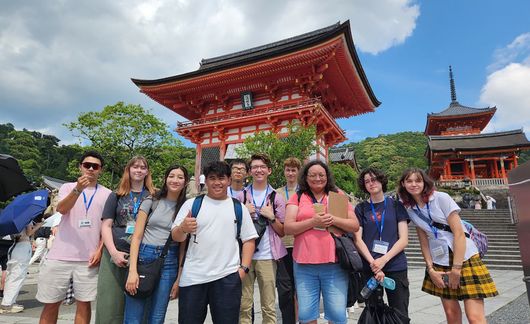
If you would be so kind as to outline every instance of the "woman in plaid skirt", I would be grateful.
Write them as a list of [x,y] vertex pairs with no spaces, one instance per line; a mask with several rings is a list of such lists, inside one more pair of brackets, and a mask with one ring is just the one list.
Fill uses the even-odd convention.
[[422,286],[422,290],[441,299],[446,317],[448,323],[462,323],[462,312],[458,301],[463,299],[467,318],[470,323],[486,323],[484,308],[484,298],[491,297],[498,295],[496,287],[486,267],[480,259],[477,246],[471,239],[466,237],[466,230],[459,217],[460,208],[448,194],[434,190],[434,181],[422,170],[414,168],[406,170],[399,181],[398,190],[399,195],[408,211],[410,218],[415,224],[423,256],[426,263],[425,277]]

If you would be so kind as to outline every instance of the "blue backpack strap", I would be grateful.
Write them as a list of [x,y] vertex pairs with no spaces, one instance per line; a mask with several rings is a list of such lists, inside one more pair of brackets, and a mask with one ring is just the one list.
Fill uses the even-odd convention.
[[232,198],[235,213],[236,221],[237,228],[236,239],[240,239],[241,230],[242,222],[242,215],[243,213],[242,208],[242,204],[238,199],[234,198]]
[[191,215],[193,218],[197,218],[199,211],[202,205],[203,200],[205,195],[203,194],[196,197],[193,202],[191,211]]

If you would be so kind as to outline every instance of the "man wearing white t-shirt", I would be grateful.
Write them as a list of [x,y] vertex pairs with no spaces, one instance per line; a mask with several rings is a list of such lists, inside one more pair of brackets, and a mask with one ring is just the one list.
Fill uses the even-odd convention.
[[237,230],[238,226],[235,211],[234,201],[227,194],[231,172],[228,163],[217,161],[208,165],[204,170],[207,193],[195,218],[191,214],[193,203],[197,198],[188,199],[181,208],[173,224],[172,233],[173,241],[184,242],[189,235],[193,236],[189,243],[178,283],[179,289],[179,324],[190,324],[203,323],[205,319],[208,305],[214,323],[238,323],[242,289],[241,281],[248,271],[255,246],[254,241],[258,236],[252,222],[249,212],[245,206],[241,205],[242,213],[239,238],[242,242],[241,255],[237,236]]

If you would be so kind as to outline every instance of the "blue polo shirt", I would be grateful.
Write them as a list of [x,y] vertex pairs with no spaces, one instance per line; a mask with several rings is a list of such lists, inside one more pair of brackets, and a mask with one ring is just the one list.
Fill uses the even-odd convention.
[[[391,197],[387,197],[386,209],[383,230],[381,239],[389,243],[388,252],[399,239],[398,232],[398,222],[403,221],[409,221],[409,217],[407,212],[401,202],[397,202]],[[362,227],[363,233],[362,238],[374,258],[378,258],[383,255],[373,252],[372,249],[374,240],[379,240],[379,229],[376,224],[371,206],[369,200],[358,204],[355,208],[355,213],[358,218],[360,226]],[[383,272],[403,271],[407,269],[407,259],[403,250],[385,265]],[[374,203],[374,208],[378,222],[381,226],[381,220],[384,207],[384,202]],[[362,257],[364,271],[371,272],[369,263]]]

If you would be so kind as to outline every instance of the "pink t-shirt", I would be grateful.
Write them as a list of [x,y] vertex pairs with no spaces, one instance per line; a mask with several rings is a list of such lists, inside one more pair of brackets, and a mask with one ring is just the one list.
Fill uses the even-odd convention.
[[[98,184],[96,192],[87,213],[82,193],[78,198],[75,204],[67,213],[63,215],[60,223],[58,227],[57,235],[47,256],[47,258],[54,260],[69,261],[88,261],[91,253],[95,251],[100,241],[101,221],[102,214],[105,203],[111,191],[105,187]],[[64,183],[59,190],[59,201],[63,200],[73,189],[77,183]],[[84,193],[88,204],[96,188],[85,188]],[[80,220],[90,220],[90,226],[86,226],[80,227]]]
[[[334,241],[330,233],[325,230],[311,229],[295,236],[293,251],[293,258],[297,263],[306,264],[336,263],[335,245]],[[298,205],[298,212],[296,218],[297,222],[312,218],[315,214],[312,200],[305,192],[300,198],[300,203],[298,203],[298,195],[292,195],[288,201],[288,205]],[[327,206],[327,195],[321,203]],[[348,206],[349,211],[353,210],[350,204]]]

